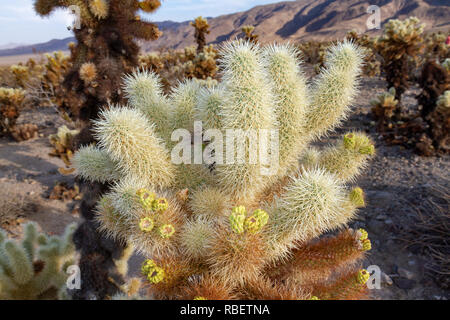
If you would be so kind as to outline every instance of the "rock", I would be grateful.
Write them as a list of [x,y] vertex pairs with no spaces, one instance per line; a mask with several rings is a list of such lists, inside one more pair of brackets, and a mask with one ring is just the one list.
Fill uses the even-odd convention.
[[399,278],[394,278],[393,281],[397,287],[401,289],[408,290],[412,289],[416,285],[416,281],[401,277],[397,277]]
[[390,275],[388,275],[383,272],[382,272],[381,276],[381,280],[384,284],[385,283],[390,286],[393,284],[393,280],[388,276]]
[[410,280],[414,278],[414,273],[403,268],[398,268],[398,274],[402,277]]

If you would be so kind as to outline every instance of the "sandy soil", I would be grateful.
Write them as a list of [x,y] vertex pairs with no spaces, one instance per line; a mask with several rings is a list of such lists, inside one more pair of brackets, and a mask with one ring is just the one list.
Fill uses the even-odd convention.
[[[385,82],[377,78],[363,79],[361,91],[356,100],[354,113],[335,134],[330,135],[323,143],[333,142],[345,132],[356,129],[368,132],[377,143],[377,155],[370,166],[355,184],[360,186],[366,191],[368,206],[361,210],[359,217],[350,225],[354,228],[366,228],[374,246],[363,266],[378,265],[383,272],[382,290],[371,290],[374,299],[446,299],[450,297],[449,292],[439,288],[425,269],[428,258],[419,251],[406,248],[400,237],[399,229],[414,222],[414,217],[418,208],[429,195],[433,184],[437,183],[448,187],[450,162],[448,157],[421,158],[408,150],[397,147],[386,146],[371,124],[369,101],[377,95],[385,90]],[[26,196],[38,196],[36,209],[27,213],[20,222],[28,220],[36,221],[47,233],[61,233],[65,226],[80,219],[76,212],[77,202],[65,202],[47,199],[48,191],[58,182],[65,181],[72,184],[74,176],[61,176],[57,169],[64,166],[62,160],[48,156],[51,148],[47,137],[64,123],[52,108],[38,108],[37,110],[24,112],[19,121],[38,123],[41,137],[30,141],[18,143],[6,138],[0,138],[0,184],[4,186],[15,186]],[[130,273],[135,274],[142,257],[134,256],[130,263]],[[417,87],[406,93],[405,102],[413,105]],[[20,228],[15,224],[9,224],[8,229],[14,236],[20,235]]]

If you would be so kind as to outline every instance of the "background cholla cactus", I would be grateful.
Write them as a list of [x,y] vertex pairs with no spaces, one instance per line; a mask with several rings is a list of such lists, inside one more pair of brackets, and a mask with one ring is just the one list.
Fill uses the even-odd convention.
[[396,94],[396,90],[392,87],[389,91],[381,94],[375,99],[371,101],[372,109],[373,114],[379,123],[378,129],[382,131],[384,128],[384,126],[389,126],[389,121],[393,116],[399,101],[395,99]]
[[5,88],[0,88],[0,123],[1,129],[3,134],[11,132],[16,125],[17,118],[19,117],[25,98],[25,91],[21,89]]
[[61,52],[55,52],[52,54],[46,54],[47,61],[44,65],[44,70],[39,85],[38,89],[40,93],[39,97],[41,102],[44,94],[47,98],[49,103],[58,106],[64,106],[69,103],[66,96],[67,92],[66,93],[62,85],[66,75],[71,68],[71,64],[70,57],[66,56]]
[[64,125],[58,129],[57,133],[49,136],[49,140],[55,149],[49,154],[53,156],[60,157],[67,166],[71,166],[71,159],[73,155],[73,140],[76,135],[79,134],[79,130],[72,130],[68,128],[68,127]]
[[169,93],[173,87],[179,82],[185,79],[214,80],[217,76],[218,66],[217,68],[218,51],[213,45],[203,46],[203,51],[197,53],[195,46],[190,46],[181,51],[168,50],[164,52],[155,53],[155,52],[146,54],[140,57],[140,65],[145,69],[151,70],[159,75],[163,86],[164,92]]
[[[159,0],[57,0],[35,0],[35,11],[42,16],[47,16],[57,9],[76,5],[80,10],[81,15],[80,28],[73,28],[77,44],[70,46],[71,54],[71,67],[65,77],[63,84],[66,100],[64,108],[68,110],[71,116],[79,121],[81,128],[80,133],[75,139],[75,146],[96,142],[90,130],[91,120],[95,120],[101,107],[109,104],[122,102],[124,97],[120,88],[122,75],[138,67],[139,47],[136,40],[154,40],[161,34],[156,25],[144,20],[138,15],[139,11],[153,13],[161,4]],[[111,282],[109,272],[114,272],[113,256],[120,255],[120,245],[102,237],[96,232],[97,226],[92,220],[94,207],[100,192],[107,190],[109,186],[98,184],[81,185],[81,190],[89,190],[84,196],[81,206],[81,214],[86,220],[79,227],[74,237],[75,244],[81,252],[80,266],[82,277],[82,289],[74,292],[76,298],[86,299],[95,298],[101,299],[115,294],[119,291],[120,281]]]
[[438,153],[446,153],[450,152],[449,130],[450,126],[450,114],[445,107],[445,101],[446,94],[450,88],[450,72],[443,66],[433,61],[429,61],[424,66],[419,81],[422,91],[418,97],[418,102],[421,107],[421,112],[420,116],[427,125],[427,127],[422,134],[416,145],[417,150],[424,155],[432,155]]
[[184,73],[184,76],[189,79],[195,78],[204,80],[215,77],[218,69],[217,64],[218,53],[212,44],[211,45],[203,47],[202,51],[194,55],[189,52],[189,47],[185,49],[186,61],[181,67]]
[[242,29],[241,29],[244,34],[244,40],[254,43],[257,43],[258,41],[259,36],[258,35],[253,33],[255,29],[255,27],[250,25],[246,25],[248,26],[243,26]]
[[442,62],[449,58],[450,58],[450,53],[449,46],[446,41],[450,33],[437,32],[439,33],[435,33],[427,34],[425,38],[425,42],[424,57],[425,61],[430,60],[437,60],[438,62]]
[[[116,0],[97,0],[93,1],[81,0],[60,1],[56,0],[35,0],[35,8],[37,13],[43,16],[47,16],[57,8],[67,8],[73,5],[79,6],[81,13],[81,29],[73,29],[78,44],[71,46],[71,67],[65,77],[64,86],[66,96],[63,106],[76,118],[87,121],[96,117],[100,105],[120,102],[123,98],[119,90],[121,77],[125,73],[138,66],[138,58],[139,48],[134,39],[152,40],[157,38],[160,33],[155,25],[145,21],[137,15],[138,9],[147,12],[152,12],[160,6],[160,2],[156,0],[139,1],[135,0],[120,1]],[[97,73],[103,76],[96,79]]]
[[[79,175],[94,181],[109,180],[114,186],[98,204],[96,217],[102,230],[112,238],[127,242],[150,259],[143,264],[142,271],[149,285],[149,293],[157,298],[206,299],[351,299],[364,297],[368,273],[357,265],[371,245],[365,230],[344,230],[336,236],[318,238],[326,232],[344,227],[364,204],[364,192],[359,188],[348,189],[345,184],[354,180],[374,153],[373,143],[363,133],[353,132],[345,135],[340,143],[321,151],[309,148],[309,144],[337,126],[349,114],[349,107],[356,93],[356,86],[363,59],[360,49],[350,42],[344,42],[332,47],[327,54],[326,66],[310,87],[301,69],[298,52],[288,45],[259,46],[248,42],[230,42],[221,49],[223,80],[217,87],[205,88],[192,81],[181,83],[169,97],[162,94],[158,76],[148,72],[136,72],[125,79],[125,87],[130,107],[112,106],[103,112],[94,129],[99,144],[79,151],[73,161]],[[263,163],[208,164],[176,165],[168,159],[169,149],[176,145],[171,139],[172,129],[184,128],[192,131],[195,119],[220,130],[226,135],[226,129],[276,129],[279,133],[279,165],[272,176],[263,175],[260,169]],[[238,136],[238,145],[244,144],[246,160],[251,156],[251,149],[245,143],[244,137]],[[220,151],[216,144],[207,144],[204,150],[217,155]]]
[[72,241],[72,237],[76,227],[74,224],[67,227],[65,232],[61,237],[55,236],[50,237],[37,231],[37,227],[34,223],[30,223],[24,226],[24,236],[22,240],[8,240],[5,233],[0,229],[0,299],[23,300],[50,299],[63,299],[67,298],[66,283],[68,277],[67,268],[75,263],[75,248]]
[[[417,58],[423,47],[423,37],[424,25],[415,17],[411,17],[403,21],[393,19],[386,23],[384,29],[383,34],[378,40],[377,45],[377,49],[383,59],[382,68],[386,75],[386,79],[388,84],[388,88],[394,87],[396,90],[396,98],[401,104],[401,96],[409,86],[408,82],[409,78],[409,68],[410,60]],[[398,113],[402,110],[398,109]]]
[[450,90],[446,90],[445,93],[438,98],[436,108],[427,118],[431,128],[431,136],[433,140],[433,144],[435,149],[439,152],[448,153],[450,152]]
[[428,61],[424,66],[422,70],[421,76],[419,80],[419,84],[422,89],[422,91],[418,97],[418,102],[422,107],[421,112],[421,116],[424,118],[429,114],[436,108],[437,100],[445,91],[450,89],[450,73],[445,67],[445,65],[441,65],[433,61]]
[[206,44],[206,35],[210,33],[210,27],[208,23],[207,19],[204,18],[200,16],[193,20],[195,21],[190,23],[195,29],[195,37],[197,45],[197,53],[203,52],[202,51]]
[[332,44],[329,42],[309,41],[305,41],[307,42],[302,42],[298,44],[298,48],[303,54],[304,62],[308,63],[314,66],[314,71],[319,75],[321,68],[323,68],[325,61],[325,56],[328,49]]
[[16,123],[21,111],[24,106],[24,102],[26,98],[26,94],[25,90],[21,89],[6,88],[0,87],[0,135],[9,134],[17,141],[24,141],[36,137],[38,130],[37,126],[32,124],[21,124],[19,125]]

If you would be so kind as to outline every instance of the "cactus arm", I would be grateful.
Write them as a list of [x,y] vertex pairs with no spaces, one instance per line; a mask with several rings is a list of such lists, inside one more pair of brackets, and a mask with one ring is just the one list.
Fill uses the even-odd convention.
[[[355,179],[367,165],[369,158],[374,155],[375,151],[373,144],[367,136],[361,133],[351,133],[346,135],[342,141],[336,146],[330,147],[322,152],[318,165],[336,175],[342,182],[354,181]],[[351,144],[347,143],[350,138],[347,137],[351,137]]]
[[102,150],[93,146],[87,146],[79,149],[75,154],[72,160],[72,164],[77,171],[77,174],[84,179],[94,182],[98,181],[103,183],[120,179],[122,175],[120,173],[117,169],[117,163],[110,159],[109,155]]
[[125,175],[131,175],[142,179],[152,185],[159,187],[167,186],[171,184],[173,179],[174,171],[170,161],[168,153],[162,141],[156,134],[154,129],[145,118],[141,111],[136,109],[112,107],[108,110],[102,110],[101,119],[95,122],[94,130],[99,141],[99,146],[108,153],[113,161],[117,162],[119,170]]
[[298,58],[299,53],[292,47],[288,45],[273,45],[266,48],[263,53],[264,63],[271,81],[271,85],[273,89],[276,103],[275,111],[278,123],[280,142],[280,167],[284,169],[281,175],[284,175],[287,169],[298,166],[298,155],[301,153],[307,142],[304,138],[302,130],[305,124],[305,113],[308,103],[307,79],[300,68],[301,62]]
[[316,138],[322,136],[335,127],[346,117],[349,111],[349,107],[357,91],[356,88],[357,78],[361,71],[362,63],[362,51],[352,43],[346,41],[342,43],[332,47],[328,53],[326,66],[315,80],[312,89],[312,93],[311,103],[306,115],[306,132],[310,133],[312,138]]
[[168,100],[164,95],[162,89],[160,76],[152,71],[145,70],[143,71],[136,71],[124,78],[124,90],[128,99],[130,104],[141,111],[145,114],[149,122],[155,124],[155,129],[166,142],[170,141],[169,122],[169,115],[170,105]]

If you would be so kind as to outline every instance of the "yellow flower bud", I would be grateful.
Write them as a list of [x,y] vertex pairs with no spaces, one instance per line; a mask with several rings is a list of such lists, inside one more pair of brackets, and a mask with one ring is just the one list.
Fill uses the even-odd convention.
[[357,277],[357,281],[358,283],[363,285],[366,284],[370,277],[370,275],[368,271],[364,269],[363,269],[359,271]]
[[154,226],[154,221],[149,217],[145,217],[140,220],[139,226],[141,231],[145,232],[149,232],[153,230]]
[[358,231],[359,240],[363,241],[367,239],[368,239],[368,232],[364,229],[360,228]]
[[354,134],[353,133],[349,133],[344,136],[344,145],[346,149],[354,149],[356,145],[356,139]]
[[258,220],[261,229],[268,223],[269,217],[268,213],[263,210],[259,209],[258,209],[253,212],[253,216],[255,216]]
[[246,211],[245,207],[241,206],[233,208],[232,212],[229,217],[231,226],[233,232],[240,234],[244,232],[244,224]]
[[159,233],[161,237],[166,239],[171,237],[175,233],[175,229],[172,224],[168,224],[161,226],[159,229]]
[[357,207],[360,208],[365,206],[364,193],[362,189],[358,187],[354,189],[353,189],[350,194],[350,199],[353,204]]
[[370,251],[372,249],[371,242],[369,239],[365,239],[367,240],[362,241],[362,247],[363,251]]
[[153,201],[152,205],[152,209],[155,211],[158,211],[163,212],[168,209],[169,204],[168,203],[167,199],[163,198],[159,198],[159,199]]
[[164,280],[165,273],[163,269],[156,266],[151,269],[147,275],[147,278],[150,283],[155,284],[159,283]]
[[155,199],[156,195],[146,189],[139,189],[136,193],[139,198],[140,203],[143,207],[144,209],[148,211],[152,210],[152,204]]
[[258,219],[254,216],[252,216],[245,219],[244,226],[245,230],[249,232],[250,233],[254,234],[260,231],[260,225]]

